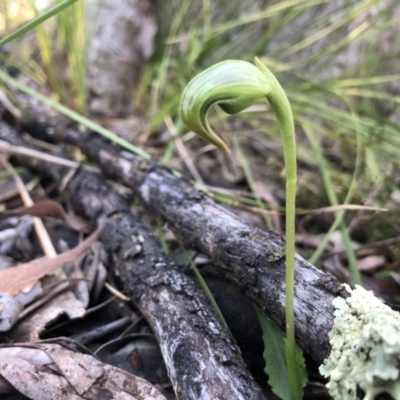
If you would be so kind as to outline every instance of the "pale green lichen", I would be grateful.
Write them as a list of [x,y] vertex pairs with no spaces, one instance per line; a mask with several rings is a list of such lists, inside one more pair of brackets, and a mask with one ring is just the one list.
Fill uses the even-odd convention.
[[395,399],[400,399],[400,376],[399,372],[400,360],[400,315],[385,305],[370,292],[359,286],[352,290],[346,284],[345,287],[352,294],[348,299],[339,298],[333,299],[333,304],[336,309],[334,324],[330,334],[331,353],[320,367],[321,374],[329,379],[327,386],[334,399],[347,400],[361,399],[366,400],[372,400],[380,393],[388,393]]

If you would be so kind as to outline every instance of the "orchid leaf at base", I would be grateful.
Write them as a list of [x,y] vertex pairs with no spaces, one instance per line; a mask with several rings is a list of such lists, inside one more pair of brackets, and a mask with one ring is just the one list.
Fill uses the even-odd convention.
[[[307,376],[305,368],[305,363],[301,348],[296,345],[294,351],[288,347],[288,343],[285,339],[285,333],[269,318],[265,314],[260,308],[254,306],[262,328],[264,348],[263,356],[265,363],[265,372],[268,376],[268,383],[275,394],[283,400],[301,400],[304,387],[307,381]],[[287,369],[287,355],[290,351],[290,358],[293,359],[290,365]],[[291,396],[291,390],[295,393]]]

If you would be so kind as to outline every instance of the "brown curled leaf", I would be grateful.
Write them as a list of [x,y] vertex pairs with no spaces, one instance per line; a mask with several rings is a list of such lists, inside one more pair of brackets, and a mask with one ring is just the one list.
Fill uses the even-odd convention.
[[145,380],[113,366],[103,363],[92,356],[71,351],[57,344],[32,343],[28,345],[22,344],[0,346],[0,389],[4,388],[2,393],[13,393],[18,392],[30,398],[45,400],[84,399],[94,400],[99,399],[166,400],[157,388]]
[[15,267],[0,271],[0,293],[7,293],[14,296],[22,291],[30,291],[37,281],[47,274],[65,263],[73,261],[84,251],[92,246],[97,240],[102,231],[102,227],[99,227],[95,232],[84,241],[76,247],[53,258],[43,257]]
[[21,207],[0,212],[0,216],[4,216],[29,215],[35,217],[42,218],[48,216],[57,217],[61,217],[68,226],[73,230],[87,232],[91,227],[81,218],[77,216],[70,214],[66,213],[64,209],[61,204],[53,200],[48,199],[44,199],[39,201],[32,206],[28,207]]

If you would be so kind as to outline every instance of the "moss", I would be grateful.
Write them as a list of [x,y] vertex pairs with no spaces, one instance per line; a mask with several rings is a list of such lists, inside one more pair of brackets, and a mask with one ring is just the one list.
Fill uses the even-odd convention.
[[336,308],[334,324],[330,334],[331,353],[320,368],[320,373],[331,380],[327,385],[329,392],[335,399],[346,400],[358,399],[356,391],[365,393],[363,400],[372,400],[379,394],[384,392],[391,395],[395,399],[400,399],[400,383],[398,366],[400,358],[400,318],[399,314],[383,304],[370,292],[357,285],[353,291],[346,284],[345,287],[352,294],[347,300],[338,297],[333,300],[333,304]]

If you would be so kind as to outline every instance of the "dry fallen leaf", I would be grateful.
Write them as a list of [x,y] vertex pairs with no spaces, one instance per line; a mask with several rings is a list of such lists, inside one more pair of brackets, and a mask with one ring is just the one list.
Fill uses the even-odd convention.
[[0,182],[0,203],[6,202],[8,200],[18,195],[18,190],[14,182],[11,178],[5,178],[7,179],[2,179]]
[[10,329],[15,323],[18,319],[18,317],[24,306],[17,300],[13,297],[5,293],[0,293],[0,331],[6,331]]
[[120,369],[104,363],[89,355],[78,353],[68,350],[57,344],[31,343],[29,345],[19,344],[12,346],[3,346],[0,350],[0,383],[2,388],[8,387],[4,383],[10,383],[17,391],[30,398],[44,400],[85,399],[102,399],[167,400],[154,386],[145,380]]
[[6,216],[29,215],[35,217],[42,218],[48,216],[56,216],[61,217],[68,226],[73,230],[87,232],[89,228],[88,224],[81,218],[77,216],[70,214],[66,213],[62,205],[57,202],[53,200],[48,199],[44,199],[39,201],[33,205],[29,207],[21,207],[0,212],[0,216]]
[[383,266],[387,263],[386,257],[385,257],[381,255],[372,255],[359,259],[358,260],[358,267],[360,271],[373,271]]
[[[45,302],[37,307],[35,303],[28,308],[33,311],[30,312],[16,324],[11,333],[14,341],[24,342],[37,341],[42,333],[48,326],[62,316],[66,316],[70,319],[82,318],[86,314],[86,310],[83,304],[75,297],[73,293],[67,290],[67,292],[64,284],[64,291],[58,294],[57,291],[58,287],[54,287],[53,292],[48,293],[49,297]],[[24,310],[22,314],[27,314]],[[60,290],[63,289],[60,284]]]
[[7,293],[13,296],[16,295],[22,291],[27,292],[35,285],[37,281],[47,274],[65,263],[73,261],[84,251],[92,246],[98,238],[103,228],[98,228],[95,232],[79,245],[68,251],[60,254],[54,258],[43,257],[21,265],[6,270],[0,271],[0,293]]
[[[274,208],[278,208],[279,206],[279,202],[274,195],[267,185],[266,185],[261,181],[257,181],[257,179],[254,183],[254,184],[256,188],[257,192],[261,197],[263,199],[269,204],[273,206]],[[278,213],[271,215],[271,220],[273,221],[274,227],[276,232],[281,234],[282,232],[281,222],[280,221],[280,217]]]

